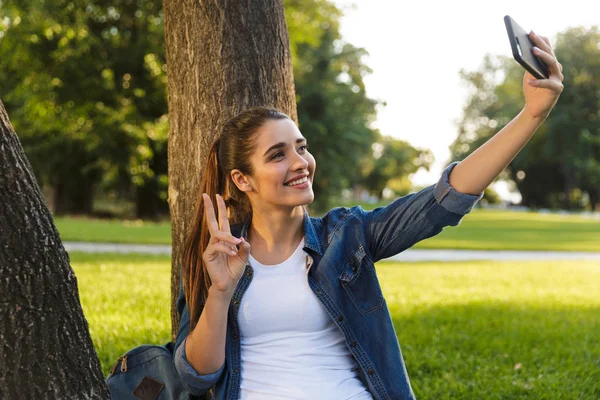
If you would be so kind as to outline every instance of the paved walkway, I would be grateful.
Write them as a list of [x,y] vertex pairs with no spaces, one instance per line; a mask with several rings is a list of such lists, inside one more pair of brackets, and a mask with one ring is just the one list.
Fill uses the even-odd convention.
[[[557,252],[535,251],[485,251],[463,250],[431,250],[409,249],[389,259],[390,260],[409,262],[424,261],[456,261],[479,260],[532,260],[536,261],[543,260],[587,260],[600,261],[600,252]],[[171,255],[171,245],[114,244],[108,243],[64,242],[63,243],[68,252],[78,251],[92,253],[133,253],[160,254]]]
[[90,253],[133,253],[156,254],[171,255],[171,245],[157,245],[135,244],[96,243],[88,242],[62,242],[67,252],[71,252],[76,251]]

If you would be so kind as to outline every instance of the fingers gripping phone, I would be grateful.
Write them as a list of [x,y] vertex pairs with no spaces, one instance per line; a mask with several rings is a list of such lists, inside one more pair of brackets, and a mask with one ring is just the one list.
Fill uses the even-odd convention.
[[533,50],[534,45],[529,37],[528,33],[509,16],[505,15],[504,20],[512,50],[515,60],[537,79],[547,79],[549,76],[547,66],[541,59],[534,55]]

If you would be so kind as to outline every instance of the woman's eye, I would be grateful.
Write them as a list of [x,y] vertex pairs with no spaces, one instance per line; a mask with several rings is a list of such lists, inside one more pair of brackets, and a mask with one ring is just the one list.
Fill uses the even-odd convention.
[[[270,158],[270,160],[275,160],[282,159],[284,156],[285,158],[285,152],[281,151],[278,152],[273,154]],[[298,153],[303,153],[308,150],[308,145],[303,145],[298,148]]]

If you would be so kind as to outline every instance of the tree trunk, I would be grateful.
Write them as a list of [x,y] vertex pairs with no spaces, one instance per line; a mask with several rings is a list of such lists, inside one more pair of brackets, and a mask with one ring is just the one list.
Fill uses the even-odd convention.
[[172,285],[173,305],[172,310],[173,336],[177,332],[179,320],[174,305],[179,289],[179,279],[184,241],[191,224],[195,210],[203,164],[209,147],[219,134],[222,126],[227,120],[248,107],[261,105],[276,107],[297,121],[294,85],[288,34],[282,0],[233,1],[217,0],[165,0],[163,5],[165,20],[165,41],[168,72],[169,144],[169,202],[172,225]]
[[63,246],[30,166],[3,106],[0,101],[0,220],[2,224],[0,231],[0,349],[0,399],[108,399],[109,395],[83,313],[79,299],[76,278],[69,264],[69,258]]

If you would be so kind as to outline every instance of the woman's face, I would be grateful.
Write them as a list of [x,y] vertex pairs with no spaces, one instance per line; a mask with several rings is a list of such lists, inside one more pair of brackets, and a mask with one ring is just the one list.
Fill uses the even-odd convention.
[[254,207],[263,204],[267,206],[288,206],[292,207],[310,204],[314,199],[314,194],[312,186],[316,165],[314,157],[308,152],[306,139],[302,135],[294,122],[288,119],[269,120],[257,132],[255,148],[251,158],[254,174],[247,178],[253,189],[247,193]]

